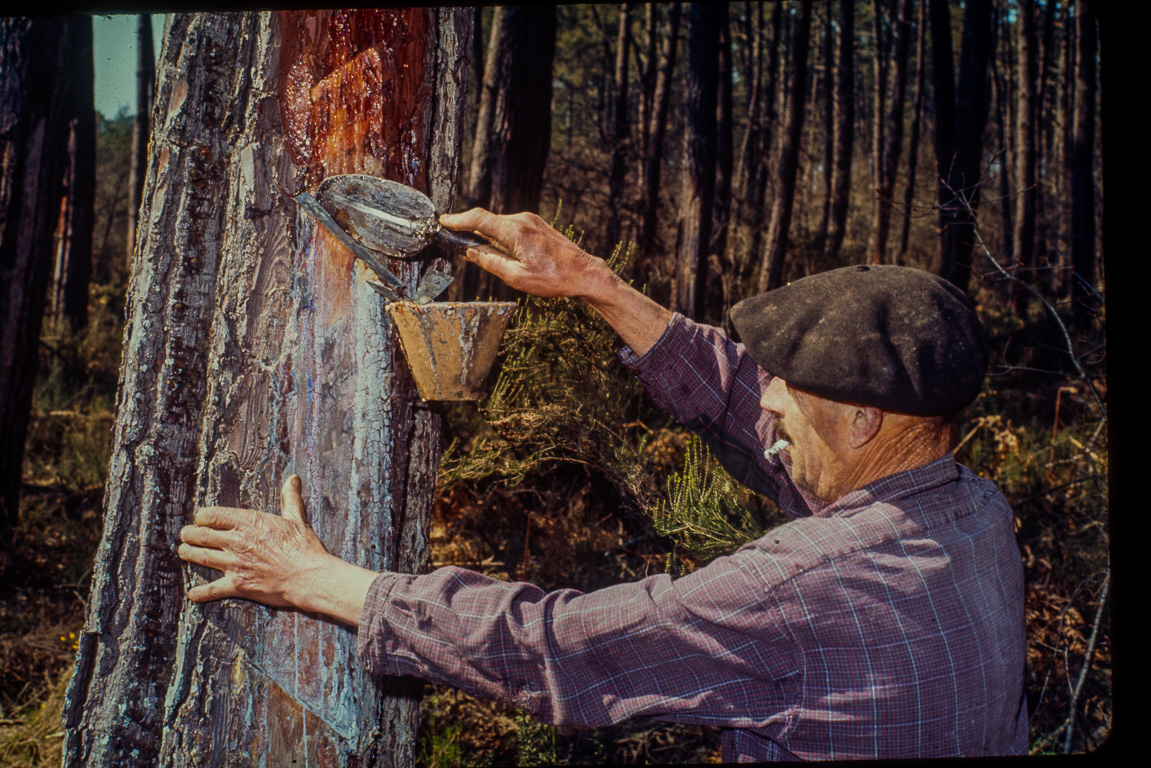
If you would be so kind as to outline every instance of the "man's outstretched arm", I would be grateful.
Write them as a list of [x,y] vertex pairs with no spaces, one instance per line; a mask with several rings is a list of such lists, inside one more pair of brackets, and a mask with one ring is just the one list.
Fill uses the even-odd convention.
[[466,258],[495,275],[513,288],[538,297],[579,297],[603,317],[635,354],[642,355],[659,339],[670,322],[673,313],[642,294],[617,276],[603,259],[591,256],[534,214],[529,213],[501,216],[477,208],[458,214],[445,214],[439,219],[443,225],[451,229],[477,232],[502,247],[477,247],[468,250]]
[[195,603],[233,597],[256,601],[267,606],[289,608],[321,614],[353,627],[358,626],[368,590],[378,573],[341,560],[327,552],[320,540],[305,521],[301,479],[293,474],[282,485],[283,517],[257,511],[222,507],[201,508],[196,512],[195,525],[183,527],[178,554],[184,560],[223,572],[223,576],[215,581],[189,589],[188,595]]

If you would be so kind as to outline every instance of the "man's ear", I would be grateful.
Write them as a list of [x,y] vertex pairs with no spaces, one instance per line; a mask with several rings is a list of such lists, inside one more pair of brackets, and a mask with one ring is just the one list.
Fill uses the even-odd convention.
[[878,408],[863,406],[851,406],[852,410],[850,416],[851,422],[848,437],[849,446],[855,449],[862,447],[872,440],[882,427],[884,412]]

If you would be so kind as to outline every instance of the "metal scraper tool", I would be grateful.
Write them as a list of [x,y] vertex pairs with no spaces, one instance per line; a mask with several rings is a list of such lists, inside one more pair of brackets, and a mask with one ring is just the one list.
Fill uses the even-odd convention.
[[399,259],[419,258],[428,245],[434,243],[451,252],[459,252],[478,245],[492,245],[489,241],[477,235],[444,229],[439,223],[434,204],[426,195],[400,183],[368,175],[349,174],[328,177],[320,185],[315,197],[342,229],[363,246]]

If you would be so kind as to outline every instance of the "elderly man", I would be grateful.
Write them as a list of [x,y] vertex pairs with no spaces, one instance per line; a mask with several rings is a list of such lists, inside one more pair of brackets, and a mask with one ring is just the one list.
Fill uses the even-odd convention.
[[1011,509],[997,488],[956,463],[949,451],[950,417],[979,394],[986,362],[986,343],[971,304],[961,292],[928,273],[900,267],[852,267],[819,274],[737,304],[731,316],[744,344],[655,304],[532,214],[503,217],[475,210],[441,219],[446,227],[480,232],[504,248],[473,248],[467,256],[515,288],[539,296],[578,296],[603,316],[627,345],[620,354],[662,406],[702,436],[738,481],[775,499],[793,521],[682,579],[662,575],[585,594],[503,582],[454,567],[419,576],[368,571],[330,556],[304,521],[299,477],[284,483],[283,516],[223,508],[202,508],[182,534],[180,557],[225,572],[221,579],[189,590],[195,602],[235,597],[317,613],[358,628],[360,657],[376,673],[414,675],[519,705],[547,723],[601,725],[639,715],[722,727],[724,760],[968,756],[1024,753],[1028,736],[1023,694],[1024,640],[1022,572]]

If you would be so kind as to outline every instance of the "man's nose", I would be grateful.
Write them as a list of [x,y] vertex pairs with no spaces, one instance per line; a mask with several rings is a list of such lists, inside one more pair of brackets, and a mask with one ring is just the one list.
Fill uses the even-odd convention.
[[768,387],[764,392],[761,398],[761,408],[781,415],[784,408],[784,402],[787,396],[786,382],[779,377],[775,377],[771,381]]

